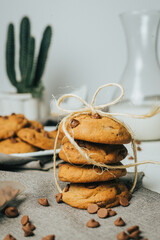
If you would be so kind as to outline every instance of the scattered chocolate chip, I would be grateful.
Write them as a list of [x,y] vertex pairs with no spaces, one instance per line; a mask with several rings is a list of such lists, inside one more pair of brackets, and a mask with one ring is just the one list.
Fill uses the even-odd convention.
[[97,205],[100,207],[105,207],[106,205],[106,203],[102,202],[97,202]]
[[29,217],[26,215],[24,215],[21,219],[21,223],[22,225],[26,225],[29,221]]
[[64,189],[64,192],[68,192],[70,187],[70,183],[69,185],[68,183]]
[[5,215],[10,218],[14,218],[18,216],[19,214],[17,208],[13,207],[9,207],[5,209]]
[[3,240],[16,240],[11,234],[7,234]]
[[87,227],[91,228],[95,228],[99,226],[100,226],[99,222],[95,221],[94,219],[90,219],[86,224]]
[[130,227],[127,229],[128,234],[129,233],[131,233],[137,230],[139,230],[139,226],[135,225]]
[[95,119],[101,119],[101,116],[97,113],[94,114],[90,116],[92,117],[90,118]]
[[25,225],[28,230],[29,228],[31,232],[32,231],[36,229],[35,225],[29,222]]
[[57,203],[60,203],[62,200],[62,193],[59,193],[55,195],[55,196]]
[[137,149],[139,151],[143,150],[138,146]]
[[120,217],[118,217],[114,222],[115,226],[124,226],[125,224],[124,220]]
[[90,204],[87,209],[88,213],[92,214],[97,213],[98,209],[99,208],[97,204]]
[[121,197],[120,200],[120,205],[124,207],[127,207],[129,204],[129,202],[127,198],[123,197]]
[[136,140],[135,143],[139,145],[141,144],[141,141]]
[[71,129],[72,128],[73,128],[77,127],[80,123],[78,120],[74,119],[73,118],[70,122]]
[[42,238],[42,240],[55,240],[55,235],[49,235],[47,236]]
[[107,209],[105,208],[100,208],[97,213],[98,217],[101,218],[106,218],[107,217],[109,213]]
[[35,226],[32,224],[28,222],[25,226],[22,226],[22,230],[24,231],[24,237],[33,236],[34,235],[32,231],[35,229]]
[[128,240],[129,238],[128,234],[123,231],[121,232],[117,235],[117,240]]
[[38,201],[39,204],[43,206],[49,206],[48,199],[46,198],[39,198]]
[[116,211],[112,210],[108,210],[109,214],[109,218],[110,217],[117,215]]
[[127,158],[130,160],[132,160],[135,159],[131,156]]
[[84,185],[86,186],[85,187],[89,189],[93,189],[97,187],[98,185],[99,184],[95,184],[91,183],[92,184],[89,183]]
[[140,232],[141,231],[137,230],[133,232],[128,236],[132,239],[138,240],[139,238]]

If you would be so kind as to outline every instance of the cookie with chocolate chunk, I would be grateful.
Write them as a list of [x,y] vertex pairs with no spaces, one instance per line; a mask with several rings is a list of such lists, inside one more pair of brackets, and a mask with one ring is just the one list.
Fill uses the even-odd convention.
[[129,200],[131,197],[131,195],[124,183],[120,181],[110,181],[112,182],[97,183],[90,185],[92,184],[77,184],[71,183],[69,189],[68,187],[68,191],[63,190],[62,195],[62,201],[66,203],[73,207],[75,207],[81,209],[87,209],[89,205],[94,204],[98,204],[98,206],[102,206],[108,208],[118,206],[121,198],[123,197]]
[[[60,181],[66,182],[77,183],[83,183],[96,182],[109,181],[123,176],[127,173],[126,169],[117,169],[119,168],[113,169],[104,169],[90,165],[80,166],[76,165],[72,165],[67,163],[65,164],[61,164],[59,167],[59,174],[58,176]],[[122,164],[121,163],[117,163],[116,166],[122,166]]]
[[[70,134],[74,136],[74,139],[81,140],[98,143],[109,144],[126,144],[130,142],[131,140],[131,136],[127,129],[120,123],[109,117],[99,116],[101,115],[95,114],[94,115],[88,114],[81,114],[73,118],[73,117],[68,118],[65,125],[67,130]],[[62,125],[62,121],[59,127],[60,132],[63,132]]]
[[32,129],[37,129],[38,128],[43,129],[44,128],[42,124],[39,122],[34,120],[30,120],[28,126],[26,126]]
[[15,135],[17,132],[19,130],[26,125],[27,125],[28,121],[23,114],[15,114],[13,113],[12,115],[8,116],[0,116],[0,140],[9,138]]
[[[87,155],[95,161],[98,162],[108,164],[116,163],[119,162],[124,159],[127,155],[127,149],[123,146],[125,145],[113,145],[103,144],[99,144],[88,142],[77,140],[76,141],[76,142],[84,151]],[[74,145],[69,142],[67,142],[63,144],[59,154],[59,156],[62,160],[75,164],[89,164],[86,159],[83,158],[79,152],[74,146]]]
[[0,142],[0,153],[8,154],[21,153],[25,153],[38,151],[38,148],[35,147],[23,141],[18,137],[14,137],[16,138],[11,138],[4,140]]
[[[43,129],[37,128],[38,129],[24,128],[17,132],[18,137],[22,139],[24,141],[28,143],[41,149],[48,150],[52,149],[54,148],[55,138],[53,135]],[[60,146],[60,143],[58,141],[57,148],[61,147]]]

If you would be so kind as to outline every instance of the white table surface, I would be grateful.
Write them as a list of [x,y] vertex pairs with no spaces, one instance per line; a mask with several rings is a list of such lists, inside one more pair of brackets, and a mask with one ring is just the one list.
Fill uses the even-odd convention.
[[[160,193],[160,165],[148,164],[144,165],[142,165],[138,166],[138,171],[143,171],[145,175],[143,179],[143,186],[153,191]],[[160,162],[160,141],[149,141],[147,142],[143,142],[139,145],[136,145],[141,147],[142,151],[137,151],[138,162],[150,160],[152,161],[156,161]],[[133,152],[131,148],[130,144],[126,145],[126,146],[128,150],[129,154],[133,156]],[[135,162],[132,160],[128,160],[128,156],[124,162],[124,164]],[[133,168],[129,168],[128,171],[133,171]]]

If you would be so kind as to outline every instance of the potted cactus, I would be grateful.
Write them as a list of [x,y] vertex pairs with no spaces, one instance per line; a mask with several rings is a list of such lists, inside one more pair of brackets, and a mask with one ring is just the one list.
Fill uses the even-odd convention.
[[[5,95],[7,102],[7,111],[11,107],[12,111],[24,113],[29,118],[33,119],[37,119],[42,118],[40,111],[42,110],[40,105],[44,105],[42,100],[43,98],[44,87],[42,81],[42,76],[44,71],[48,53],[49,47],[51,42],[52,30],[50,26],[47,26],[44,31],[41,42],[39,51],[38,56],[35,56],[35,38],[31,34],[31,27],[30,22],[28,17],[23,17],[23,18],[20,24],[19,51],[19,61],[20,79],[17,79],[16,75],[15,66],[15,47],[14,26],[11,22],[8,27],[6,47],[6,69],[8,77],[12,85],[16,88],[17,92],[16,94],[2,94],[0,98],[4,101]],[[14,104],[16,104],[16,110],[13,109]],[[17,104],[19,105],[20,109],[18,109]]]

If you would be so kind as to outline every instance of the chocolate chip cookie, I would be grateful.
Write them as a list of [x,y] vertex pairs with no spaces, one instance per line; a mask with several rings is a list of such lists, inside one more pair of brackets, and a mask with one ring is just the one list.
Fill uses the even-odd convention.
[[[96,182],[109,181],[123,176],[127,173],[126,169],[102,169],[98,167],[95,167],[91,165],[82,166],[72,165],[67,163],[65,164],[61,164],[59,167],[59,174],[58,176],[60,181],[66,182],[77,183],[83,183]],[[122,166],[122,164],[120,163],[118,163],[115,165]]]
[[73,183],[69,185],[71,186],[67,188],[68,192],[64,189],[62,193],[62,200],[66,203],[73,207],[75,207],[81,209],[87,209],[89,205],[96,203],[97,204],[102,207],[102,206],[108,208],[113,207],[119,205],[120,199],[123,197],[129,200],[131,196],[130,193],[125,185],[125,184],[120,181],[112,181],[110,182],[99,183],[89,184],[75,184]]
[[[28,143],[41,149],[49,150],[54,148],[55,137],[54,139],[53,134],[53,133],[48,132],[42,129],[38,129],[24,128],[17,132],[18,137],[22,139],[24,141]],[[58,149],[60,147],[60,143],[58,143],[57,146]]]
[[38,151],[39,149],[23,141],[19,138],[17,137],[13,137],[15,138],[11,138],[1,141],[0,142],[0,153],[8,154],[21,153],[25,153]]
[[[127,149],[122,145],[115,145],[99,144],[88,142],[77,140],[77,144],[83,149],[88,156],[97,162],[108,164],[116,163],[119,162],[124,159],[127,155]],[[84,159],[81,155],[70,142],[65,142],[60,151],[59,156],[62,160],[75,164],[89,164],[86,159]]]
[[26,125],[27,125],[28,121],[23,114],[13,114],[9,116],[0,116],[0,140],[2,139],[6,139],[15,135],[17,132],[19,130]]
[[[104,117],[97,114],[92,114],[94,115],[88,114],[82,114],[80,115],[73,117],[75,118],[71,117],[66,121],[66,128],[69,133],[74,136],[74,139],[82,140],[91,142],[107,144],[126,144],[130,142],[131,140],[131,136],[127,129],[121,124],[112,119],[108,117]],[[62,125],[62,121],[59,127],[60,132],[63,132]]]

